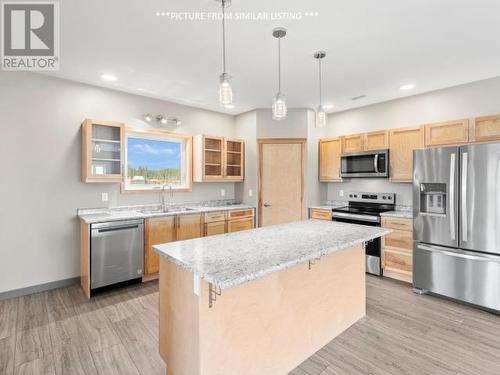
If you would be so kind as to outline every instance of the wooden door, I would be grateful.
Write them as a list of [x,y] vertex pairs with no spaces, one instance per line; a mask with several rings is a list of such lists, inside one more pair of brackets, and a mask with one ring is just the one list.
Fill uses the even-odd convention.
[[224,145],[224,178],[227,180],[241,181],[244,177],[244,141],[239,139],[229,139],[225,138]]
[[259,140],[259,220],[260,226],[264,226],[302,220],[304,217],[303,204],[305,140],[301,139],[279,140],[268,139],[270,140]]
[[469,139],[469,120],[463,119],[464,120],[459,120],[435,123],[425,125],[425,147],[433,146],[452,145],[467,143]]
[[342,141],[342,148],[344,153],[357,152],[363,151],[364,147],[364,135],[362,134],[355,134],[353,135],[348,135],[341,137]]
[[376,131],[367,133],[364,136],[364,150],[368,151],[371,150],[376,150],[387,149],[389,146],[389,140],[388,131],[384,130],[380,131]]
[[327,138],[319,140],[319,177],[320,181],[341,181],[340,174],[340,155],[342,151],[342,143],[340,137],[334,137],[332,138]]
[[220,222],[216,222],[206,223],[205,226],[205,236],[210,236],[215,235],[222,234],[226,233],[226,223],[227,222],[224,221]]
[[175,221],[176,217],[171,216],[166,217],[150,218],[145,220],[145,240],[144,263],[144,275],[151,275],[159,272],[159,255],[152,250],[152,246],[155,245],[174,241],[176,240]]
[[500,115],[491,116],[479,117],[471,120],[470,129],[470,142],[475,142],[496,141],[500,140]]
[[177,218],[177,240],[185,240],[202,237],[203,236],[202,221],[202,214],[187,214],[185,215],[179,215]]
[[424,131],[422,126],[418,126],[414,127],[409,127],[405,128],[391,129],[389,135],[390,163],[390,173],[391,181],[398,182],[411,182],[413,178],[413,150],[415,149],[424,147]]

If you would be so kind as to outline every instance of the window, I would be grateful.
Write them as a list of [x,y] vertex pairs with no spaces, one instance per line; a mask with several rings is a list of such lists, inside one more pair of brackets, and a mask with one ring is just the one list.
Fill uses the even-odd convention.
[[155,132],[128,132],[126,138],[126,148],[125,191],[157,191],[163,187],[172,185],[173,189],[184,190],[189,190],[191,186],[191,137],[172,133]]

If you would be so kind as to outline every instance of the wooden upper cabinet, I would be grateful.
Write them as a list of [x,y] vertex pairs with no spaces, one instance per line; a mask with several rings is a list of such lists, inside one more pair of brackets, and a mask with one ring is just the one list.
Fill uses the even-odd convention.
[[159,255],[153,251],[152,246],[154,245],[171,242],[176,240],[176,230],[175,226],[176,220],[176,216],[165,216],[167,217],[150,218],[145,220],[145,239],[144,262],[144,271],[145,275],[152,275],[159,272]]
[[239,139],[234,139],[214,136],[200,135],[194,136],[194,146],[193,150],[194,158],[194,182],[215,181],[242,181],[244,177],[244,141]]
[[413,150],[415,149],[424,147],[424,126],[418,126],[416,127],[411,127],[392,129],[389,132],[390,166],[390,175],[391,181],[398,182],[411,182],[413,178]]
[[224,138],[224,178],[228,180],[239,181],[243,180],[244,176],[244,141],[239,139],[234,139]]
[[469,140],[469,120],[466,119],[434,123],[425,125],[425,146],[434,146],[451,145],[467,143]]
[[82,138],[82,181],[86,183],[91,183],[102,182],[106,183],[115,182],[119,183],[122,182],[122,174],[124,155],[124,137],[125,125],[121,123],[90,119],[86,119],[82,124],[81,130]]
[[340,155],[342,151],[342,143],[340,137],[334,137],[330,138],[320,139],[319,144],[319,177],[320,181],[341,181],[340,174]]
[[383,130],[381,131],[377,131],[366,133],[364,135],[364,150],[368,151],[371,150],[389,149],[389,138],[388,131]]
[[341,137],[342,141],[342,148],[344,153],[357,152],[363,151],[364,147],[364,134],[355,134],[353,135],[349,135],[343,136]]
[[178,241],[185,240],[202,237],[204,232],[202,214],[187,214],[185,215],[181,215],[177,217],[177,221],[176,225],[177,229],[177,235],[176,237]]
[[470,121],[470,142],[478,142],[495,141],[500,140],[500,115],[496,115],[494,116],[487,116],[475,118]]

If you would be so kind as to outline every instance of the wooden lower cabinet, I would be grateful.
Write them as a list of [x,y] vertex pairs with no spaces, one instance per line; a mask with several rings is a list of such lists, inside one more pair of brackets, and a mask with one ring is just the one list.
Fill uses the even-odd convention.
[[152,246],[154,245],[171,242],[176,240],[176,227],[175,227],[177,216],[165,216],[167,217],[150,218],[145,220],[145,233],[144,270],[144,275],[152,275],[159,272],[159,255],[153,251]]
[[412,231],[412,220],[408,219],[388,217],[382,218],[382,227],[388,228],[394,230],[390,233],[382,238],[382,256],[383,276],[392,278],[406,282],[412,283],[413,234]]
[[217,222],[205,223],[205,231],[204,235],[207,236],[222,234],[226,233],[226,221],[221,221],[223,222]]
[[315,219],[326,220],[331,221],[332,219],[332,212],[331,210],[315,209],[310,209],[310,218]]
[[202,214],[189,214],[178,216],[177,223],[177,241],[185,240],[202,237],[203,236],[202,223]]
[[247,218],[235,220],[232,220],[228,221],[228,231],[229,233],[241,231],[251,229],[253,229],[254,225],[254,220],[252,216],[251,218]]

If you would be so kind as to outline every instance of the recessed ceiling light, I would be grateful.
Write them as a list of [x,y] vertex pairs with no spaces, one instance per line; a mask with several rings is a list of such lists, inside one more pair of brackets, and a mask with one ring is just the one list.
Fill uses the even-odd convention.
[[330,110],[334,108],[334,105],[332,104],[327,104],[323,106],[325,110]]
[[234,109],[235,107],[235,105],[233,104],[227,104],[223,106],[227,109]]
[[406,84],[401,86],[400,85],[400,90],[405,91],[414,89],[415,85],[413,84]]
[[117,77],[113,75],[108,73],[103,73],[105,74],[101,74],[101,76],[100,76],[102,80],[112,82],[117,81]]

